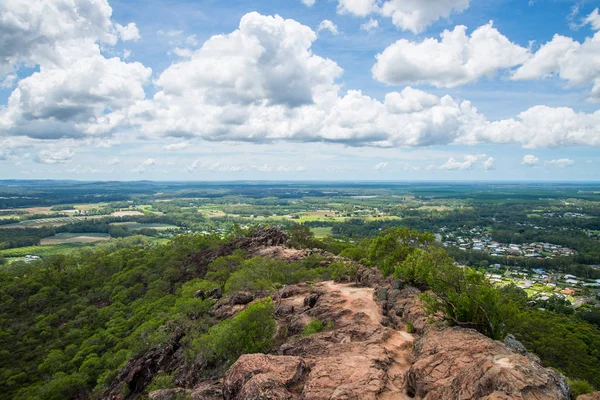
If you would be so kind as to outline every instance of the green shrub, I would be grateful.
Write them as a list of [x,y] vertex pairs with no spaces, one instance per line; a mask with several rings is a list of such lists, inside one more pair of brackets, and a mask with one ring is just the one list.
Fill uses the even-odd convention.
[[404,325],[407,333],[414,333],[415,331],[414,325],[411,322],[405,321]]
[[213,363],[223,362],[229,365],[236,361],[242,354],[267,352],[271,347],[276,329],[276,322],[273,316],[274,310],[273,300],[268,299],[252,303],[247,308],[236,315],[233,319],[225,320],[210,328],[208,332],[193,342],[192,350],[197,350],[209,361]]
[[321,332],[325,327],[325,325],[319,320],[313,320],[303,328],[303,336],[308,336],[317,333]]
[[151,383],[148,387],[147,391],[150,392],[163,389],[169,389],[175,387],[174,383],[173,376],[165,373],[158,373],[153,379]]
[[594,392],[594,387],[588,382],[584,380],[580,380],[576,379],[572,380],[567,378],[567,383],[571,389],[571,395],[573,399],[577,399],[578,396]]

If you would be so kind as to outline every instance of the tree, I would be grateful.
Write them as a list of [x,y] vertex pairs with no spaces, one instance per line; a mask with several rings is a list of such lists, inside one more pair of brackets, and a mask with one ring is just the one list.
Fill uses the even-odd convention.
[[368,258],[371,264],[379,267],[385,276],[392,274],[396,265],[404,262],[409,255],[417,248],[426,248],[435,241],[435,237],[429,233],[421,233],[417,231],[406,228],[391,228],[381,234],[370,243]]
[[291,245],[294,247],[308,248],[313,247],[314,241],[314,235],[308,226],[303,224],[299,224],[293,223],[288,231],[290,236]]

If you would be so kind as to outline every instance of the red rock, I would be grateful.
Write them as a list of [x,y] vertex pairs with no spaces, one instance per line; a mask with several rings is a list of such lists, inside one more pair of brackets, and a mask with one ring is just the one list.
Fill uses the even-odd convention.
[[513,352],[505,344],[493,340],[471,329],[451,328],[442,330],[430,330],[415,343],[415,360],[407,375],[408,390],[416,396],[427,400],[446,399],[473,399],[477,398],[496,399],[532,399],[565,400],[569,398],[568,389],[562,376],[549,369],[544,368],[527,357]]

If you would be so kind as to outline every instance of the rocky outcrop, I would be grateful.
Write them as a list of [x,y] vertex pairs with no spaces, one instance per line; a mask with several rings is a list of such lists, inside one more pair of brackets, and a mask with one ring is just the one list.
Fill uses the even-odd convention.
[[223,387],[223,397],[228,400],[263,399],[288,399],[296,398],[308,371],[306,364],[301,358],[289,356],[272,356],[260,354],[243,355],[231,368],[226,375]]
[[410,365],[412,336],[383,326],[379,307],[373,299],[374,289],[327,282],[313,286],[310,293],[307,286],[302,293],[297,287],[292,289],[296,295],[280,299],[282,309],[294,308],[295,312],[280,321],[282,328],[287,327],[288,331],[298,332],[310,321],[317,319],[330,326],[325,331],[305,337],[297,337],[282,343],[277,355],[246,355],[239,359],[229,371],[224,383],[224,394],[226,399],[247,399],[251,398],[278,399],[404,399],[404,376]]
[[180,348],[180,341],[183,336],[183,330],[179,328],[175,328],[174,332],[169,340],[151,349],[143,355],[130,359],[128,363],[120,370],[117,376],[114,380],[114,384],[103,394],[102,399],[120,400],[122,398],[121,393],[125,391],[129,393],[128,399],[135,399],[141,396],[141,395],[157,373],[162,370],[169,370],[174,368],[177,364],[177,358],[175,354]]
[[414,362],[407,374],[407,389],[410,394],[427,400],[444,399],[532,399],[565,400],[569,398],[569,390],[562,376],[549,369],[544,368],[529,358],[514,352],[501,342],[492,340],[473,330],[458,328],[449,328],[441,330],[430,330],[415,342],[414,353]]
[[254,255],[259,255],[260,252],[270,248],[278,248],[282,249],[287,243],[289,238],[287,233],[279,227],[275,226],[260,226],[253,229],[248,237],[239,237],[215,249],[204,250],[192,255],[182,263],[181,267],[183,280],[198,276],[203,277],[206,273],[206,268],[216,258],[233,254],[237,250],[243,250]]
[[[116,399],[126,388],[134,399],[142,395],[155,375],[160,372],[173,373],[175,384],[182,388],[157,391],[150,394],[150,398],[157,400],[185,397],[193,400],[242,399],[373,399],[485,399],[489,400],[568,399],[569,391],[562,376],[541,366],[538,359],[525,351],[524,347],[513,337],[507,337],[504,343],[492,340],[472,330],[457,328],[439,329],[443,325],[441,316],[426,316],[419,296],[422,292],[399,281],[383,277],[377,269],[357,265],[356,274],[341,278],[339,282],[307,283],[285,286],[276,293],[256,292],[240,292],[228,297],[221,297],[220,291],[194,293],[199,298],[212,298],[216,300],[211,314],[218,320],[232,317],[258,298],[269,296],[273,298],[278,329],[272,354],[243,355],[223,376],[222,366],[212,366],[199,359],[190,364],[183,356],[180,331],[174,329],[170,340],[131,360],[119,373],[115,383],[102,398]],[[291,249],[284,247],[288,237],[280,228],[256,228],[250,237],[239,238],[220,248],[203,251],[189,258],[181,267],[191,276],[203,276],[207,265],[217,257],[231,254],[238,249],[245,249],[249,256],[258,255],[295,261],[316,253],[325,256],[327,263],[338,258],[320,251]],[[316,319],[325,328],[320,332],[305,336],[305,327]]]
[[593,393],[592,393],[581,395],[577,397],[577,400],[600,400],[600,392],[595,392]]

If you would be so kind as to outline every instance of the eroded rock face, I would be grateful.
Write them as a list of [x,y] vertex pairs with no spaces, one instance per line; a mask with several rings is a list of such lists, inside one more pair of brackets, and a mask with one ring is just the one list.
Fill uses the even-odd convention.
[[512,351],[503,343],[492,340],[473,330],[457,328],[450,328],[442,330],[430,330],[416,341],[414,351],[415,360],[407,375],[407,390],[417,397],[429,400],[440,399],[473,399],[477,398],[494,399],[532,399],[565,400],[569,398],[569,392],[562,376],[541,366],[527,357]]
[[595,392],[593,393],[577,396],[577,400],[600,400],[600,392]]
[[253,354],[251,355],[244,355],[228,370],[223,387],[223,395],[225,399],[232,400],[259,399],[279,399],[298,398],[291,391],[297,392],[297,387],[301,385],[306,376],[308,369],[304,360],[298,357],[286,356],[273,356],[261,354]]
[[[286,317],[289,332],[300,332],[303,326],[315,319],[331,325],[323,332],[285,342],[280,348],[277,356],[251,355],[241,357],[231,368],[224,383],[224,394],[226,399],[247,399],[251,398],[278,399],[408,399],[404,392],[404,376],[411,364],[413,336],[382,326],[380,309],[373,299],[374,289],[327,282],[315,285],[309,293],[307,287],[303,292],[295,289],[296,295],[281,298],[281,308],[295,307],[296,313]],[[305,304],[307,297],[312,299]]]

